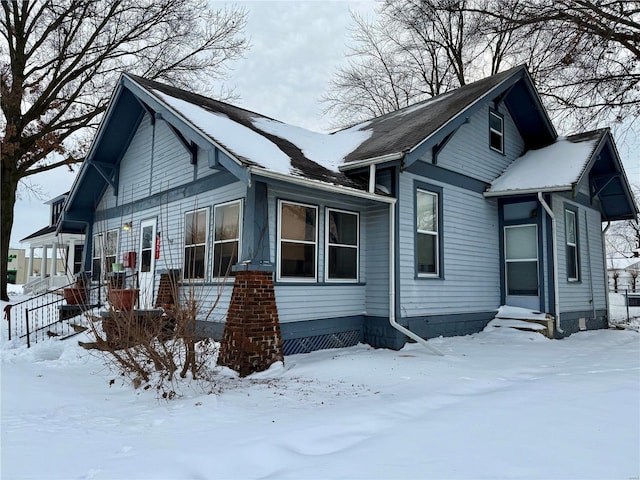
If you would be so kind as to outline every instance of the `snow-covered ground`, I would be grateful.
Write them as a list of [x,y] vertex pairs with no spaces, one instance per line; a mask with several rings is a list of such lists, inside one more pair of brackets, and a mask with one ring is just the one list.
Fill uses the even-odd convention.
[[498,328],[473,335],[429,340],[447,355],[438,358],[420,345],[410,344],[399,352],[362,346],[290,356],[267,371],[241,380],[221,368],[214,395],[191,391],[171,401],[157,400],[153,392],[132,390],[105,368],[100,358],[76,346],[78,337],[68,341],[48,340],[28,349],[2,342],[1,387],[1,479],[131,479],[372,478],[563,479],[637,479],[640,472],[640,334],[630,330],[604,330],[579,333],[561,341],[549,340],[537,333]]

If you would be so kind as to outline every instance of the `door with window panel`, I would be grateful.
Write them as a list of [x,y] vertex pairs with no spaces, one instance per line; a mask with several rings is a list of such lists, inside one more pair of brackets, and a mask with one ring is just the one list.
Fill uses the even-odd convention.
[[139,284],[140,290],[139,303],[139,307],[143,309],[149,309],[153,307],[155,266],[156,261],[155,254],[156,232],[156,219],[142,221],[141,223],[139,253],[140,257],[139,266]]
[[538,256],[538,230],[536,224],[504,226],[505,275],[506,304],[514,306],[536,310],[540,309],[540,302]]

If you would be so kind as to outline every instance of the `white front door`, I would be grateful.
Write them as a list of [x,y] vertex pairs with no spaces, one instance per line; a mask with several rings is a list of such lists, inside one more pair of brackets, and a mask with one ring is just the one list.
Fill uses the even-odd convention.
[[138,252],[140,259],[138,263],[139,267],[138,271],[140,288],[139,305],[141,309],[149,309],[153,308],[154,298],[154,287],[155,265],[156,261],[155,254],[156,230],[156,219],[146,220],[141,222],[139,251]]
[[538,241],[537,224],[524,224],[504,227],[505,261],[505,277],[506,295],[505,304],[530,309],[537,311],[540,307],[538,268]]

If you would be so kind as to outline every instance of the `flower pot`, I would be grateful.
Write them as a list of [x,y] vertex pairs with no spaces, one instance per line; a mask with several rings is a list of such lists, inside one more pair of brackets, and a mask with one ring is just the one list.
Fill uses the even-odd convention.
[[81,305],[87,303],[87,292],[86,288],[82,287],[68,287],[63,289],[63,294],[64,298],[68,305]]
[[110,289],[108,293],[108,300],[112,307],[116,310],[128,311],[132,310],[137,300],[139,289]]

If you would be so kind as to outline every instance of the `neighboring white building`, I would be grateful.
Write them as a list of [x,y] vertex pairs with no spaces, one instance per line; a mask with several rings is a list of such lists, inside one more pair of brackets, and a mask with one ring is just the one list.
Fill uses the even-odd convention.
[[633,292],[640,292],[640,262],[636,259],[629,259],[624,262],[616,262],[613,266],[609,266],[607,271],[610,291],[615,292],[622,292],[626,291]]
[[[57,233],[58,223],[68,192],[45,202],[50,204],[51,213],[49,225],[22,239],[21,243],[29,243],[29,254],[26,258],[26,275],[24,279],[24,293],[40,293],[72,283],[74,275],[82,270],[82,253],[84,246],[84,233]],[[35,257],[36,248],[42,251],[40,259]]]

